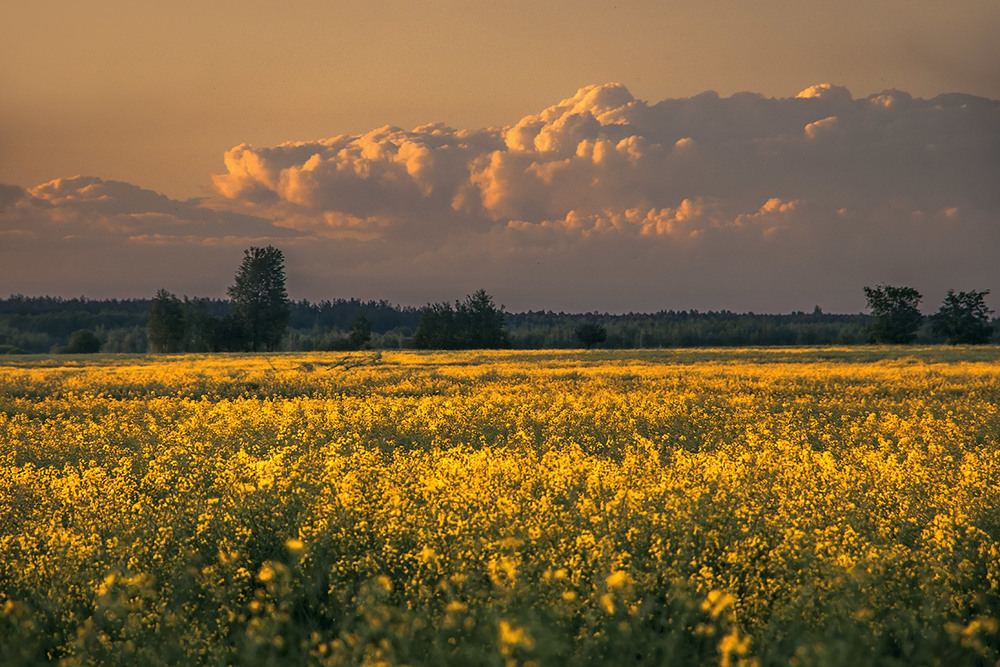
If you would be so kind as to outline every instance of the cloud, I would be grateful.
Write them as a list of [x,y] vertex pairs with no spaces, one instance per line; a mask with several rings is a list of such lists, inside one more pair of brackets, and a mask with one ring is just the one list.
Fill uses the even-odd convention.
[[805,126],[804,131],[805,135],[810,139],[815,139],[833,134],[837,129],[839,122],[837,116],[832,116],[809,123]]
[[849,103],[853,100],[850,92],[846,87],[833,85],[828,83],[824,83],[811,86],[799,92],[796,96],[797,99],[818,99],[842,104]]
[[[76,176],[54,180],[26,189],[4,186],[0,191],[0,281],[14,291],[97,296],[143,296],[163,287],[194,294],[205,294],[205,282],[210,277],[216,281],[245,246],[292,241],[298,233],[275,225],[270,221],[245,214],[213,210],[202,206],[198,200],[178,201],[131,184],[92,177]],[[209,292],[220,296],[227,283]]]
[[246,144],[237,146],[225,154],[226,173],[212,177],[222,199],[215,205],[259,214],[296,228],[307,227],[336,236],[345,226],[372,231],[393,226],[413,218],[443,213],[449,218],[467,189],[469,162],[502,145],[502,139],[497,131],[457,131],[441,124],[434,124],[407,131],[393,127],[383,127],[359,136],[342,136],[310,143],[287,143],[274,148],[257,150]]
[[[825,84],[810,86],[793,98],[769,99],[748,92],[723,99],[712,93],[650,105],[634,98],[621,84],[584,87],[575,95],[504,128],[462,132],[437,124],[408,131],[384,127],[366,134],[258,150],[243,144],[226,153],[227,173],[214,177],[219,193],[228,203],[300,225],[306,217],[335,229],[343,214],[385,230],[435,220],[461,225],[503,224],[510,220],[534,222],[565,219],[570,212],[594,215],[601,211],[675,207],[687,199],[722,198],[741,211],[775,198],[875,203],[882,197],[909,196],[925,207],[948,195],[968,170],[996,168],[997,103],[944,97],[920,101],[895,90],[855,101],[846,88]],[[963,189],[983,206],[995,204],[995,195]],[[986,133],[978,148],[954,133]]]
[[83,178],[63,179],[24,190],[0,190],[0,232],[11,238],[102,238],[123,245],[233,247],[266,240],[287,247],[290,276],[309,299],[345,294],[415,303],[454,297],[484,284],[518,307],[633,309],[683,307],[776,310],[795,308],[861,309],[861,284],[898,281],[941,292],[948,287],[995,289],[990,249],[1000,244],[996,213],[1000,208],[1000,102],[956,93],[923,100],[894,89],[856,100],[844,87],[818,83],[784,99],[743,92],[724,99],[713,92],[652,103],[637,99],[621,84],[590,85],[553,105],[501,127],[467,130],[434,123],[409,130],[387,126],[361,134],[260,148],[243,143],[226,152],[213,197],[181,203],[129,184]]
[[145,235],[176,236],[184,241],[213,242],[224,237],[250,238],[261,235],[272,236],[282,232],[269,221],[242,214],[221,212],[202,206],[199,200],[177,201],[156,192],[123,182],[102,180],[96,177],[75,176],[56,179],[24,190],[7,186],[0,196],[3,207],[2,229],[9,231],[17,230],[55,240],[60,234],[65,237],[85,237],[91,240],[119,239]]

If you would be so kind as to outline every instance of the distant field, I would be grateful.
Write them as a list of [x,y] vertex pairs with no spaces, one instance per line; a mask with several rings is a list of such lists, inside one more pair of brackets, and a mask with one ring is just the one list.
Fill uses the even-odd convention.
[[0,664],[229,664],[548,665],[581,664],[995,664],[1000,650],[1000,348],[851,347],[602,352],[351,353],[187,356],[0,357]]

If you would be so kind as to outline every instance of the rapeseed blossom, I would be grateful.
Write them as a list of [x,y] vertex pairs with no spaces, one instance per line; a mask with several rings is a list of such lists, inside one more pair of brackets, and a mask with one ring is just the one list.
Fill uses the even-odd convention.
[[121,662],[363,664],[812,664],[889,659],[905,663],[994,664],[1000,657],[1000,353],[995,349],[827,349],[588,352],[385,353],[374,363],[345,366],[338,355],[104,357],[64,363],[36,358],[0,360],[0,662],[8,664]]

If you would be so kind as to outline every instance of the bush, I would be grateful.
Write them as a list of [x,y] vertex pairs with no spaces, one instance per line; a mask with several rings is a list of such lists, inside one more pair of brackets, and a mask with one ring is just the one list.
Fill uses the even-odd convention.
[[69,345],[62,351],[72,354],[86,354],[99,352],[101,347],[101,341],[94,333],[88,330],[78,330],[73,333],[70,338]]

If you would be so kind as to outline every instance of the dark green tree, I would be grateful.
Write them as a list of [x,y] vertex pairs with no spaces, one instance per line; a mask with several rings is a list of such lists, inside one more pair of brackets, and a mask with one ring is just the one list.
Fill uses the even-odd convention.
[[894,344],[904,344],[914,342],[923,317],[918,308],[922,295],[911,287],[898,287],[878,285],[874,288],[863,287],[868,306],[874,318],[867,329],[871,342]]
[[99,352],[101,347],[101,341],[92,331],[86,330],[77,330],[70,337],[68,346],[65,348],[65,352],[73,354],[87,354]]
[[590,349],[596,344],[606,341],[607,337],[607,330],[602,326],[595,323],[585,323],[578,326],[574,332],[577,339],[586,349]]
[[496,349],[509,347],[509,340],[505,325],[506,316],[502,305],[497,307],[492,298],[483,288],[466,297],[465,303],[456,303],[456,311],[460,332],[458,338],[461,347],[467,349]]
[[421,309],[417,328],[412,340],[412,345],[419,349],[458,349],[458,342],[455,310],[448,302],[428,304]]
[[363,312],[359,312],[352,323],[348,335],[348,342],[352,350],[360,350],[370,347],[370,343],[372,334],[372,323]]
[[987,344],[992,337],[993,329],[989,317],[994,311],[988,309],[983,299],[990,291],[955,292],[950,288],[939,310],[930,317],[933,333],[945,339],[948,344]]
[[245,336],[245,348],[252,351],[265,350],[274,350],[280,343],[285,334],[291,316],[291,305],[285,286],[284,260],[282,251],[271,246],[264,248],[252,247],[245,251],[245,257],[235,276],[235,284],[228,289],[228,294],[233,301],[233,318]]
[[503,306],[497,307],[489,294],[481,289],[466,298],[465,302],[456,301],[454,307],[447,303],[429,304],[421,309],[419,322],[412,341],[413,347],[425,349],[495,349],[509,347],[509,336],[505,328],[506,316]]
[[153,301],[147,326],[147,338],[150,351],[168,353],[181,351],[184,347],[186,332],[186,322],[184,305],[176,296],[165,289],[160,288],[156,294]]
[[213,316],[209,311],[210,300],[206,298],[189,298],[185,296],[183,303],[186,335],[183,350],[193,352],[204,352],[219,351],[216,342],[216,334],[221,322],[220,318]]

